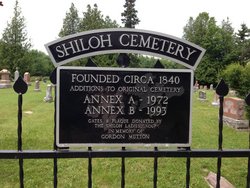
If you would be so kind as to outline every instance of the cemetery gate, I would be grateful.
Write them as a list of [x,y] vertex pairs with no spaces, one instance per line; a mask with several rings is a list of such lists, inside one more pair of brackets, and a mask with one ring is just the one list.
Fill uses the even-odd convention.
[[[205,50],[196,45],[184,40],[160,33],[142,30],[119,28],[88,31],[65,37],[47,44],[46,48],[56,68],[51,75],[50,80],[55,85],[54,144],[54,150],[50,151],[44,150],[22,150],[22,110],[23,96],[26,92],[28,87],[20,76],[16,81],[13,87],[18,96],[18,131],[17,150],[0,150],[0,159],[10,159],[19,160],[19,175],[20,187],[24,187],[24,160],[33,159],[50,159],[54,160],[53,181],[56,188],[58,183],[57,175],[59,166],[57,160],[61,158],[88,158],[88,188],[92,187],[92,160],[96,158],[121,158],[121,187],[126,187],[126,158],[153,158],[153,187],[157,187],[158,177],[158,158],[186,158],[186,187],[190,186],[191,158],[217,158],[216,188],[220,187],[222,158],[248,158],[246,187],[250,188],[250,149],[223,149],[223,101],[228,92],[228,87],[223,80],[217,85],[216,92],[219,96],[218,149],[191,149],[191,128],[192,98],[194,78],[193,72],[204,54]],[[138,69],[126,68],[129,64],[129,58],[127,53],[139,53],[169,59],[184,66],[189,69],[180,69],[164,70],[164,66],[158,61],[152,69]],[[60,65],[85,57],[112,53],[120,53],[117,62],[120,68],[98,68],[94,62],[89,58],[86,67],[66,67]],[[117,149],[94,150],[92,146],[116,146]],[[128,149],[127,146],[143,146],[151,145],[153,149]],[[245,100],[247,105],[250,105],[250,96],[248,95]],[[88,149],[74,150],[73,147],[84,147]],[[166,149],[159,148],[159,146],[174,146]]]

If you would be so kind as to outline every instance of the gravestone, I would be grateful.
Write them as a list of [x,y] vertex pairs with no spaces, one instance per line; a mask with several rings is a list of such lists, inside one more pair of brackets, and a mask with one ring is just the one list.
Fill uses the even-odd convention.
[[[211,188],[216,188],[217,176],[215,173],[211,172],[210,171],[208,175],[205,179]],[[220,181],[220,187],[223,188],[235,188],[228,180],[221,176]]]
[[10,76],[10,72],[6,69],[2,69],[0,72],[0,88],[10,88],[11,86]]
[[194,92],[195,92],[199,89],[199,85],[198,81],[196,81],[194,87]]
[[211,83],[209,89],[211,90],[215,89],[213,87],[213,83],[212,85]]
[[228,94],[229,97],[236,97],[237,94],[235,90],[230,90]]
[[226,124],[236,129],[248,129],[248,124],[249,126],[248,120],[245,120],[244,114],[245,110],[245,104],[244,100],[236,97],[228,97],[224,99],[224,103],[223,105],[224,109],[224,113],[223,120]]
[[24,80],[29,87],[31,85],[30,78],[30,73],[29,72],[25,72],[24,75]]
[[52,87],[54,87],[50,84],[48,84],[47,87],[46,92],[46,96],[44,97],[44,101],[46,102],[50,102],[48,103],[53,102],[52,91]]
[[219,96],[215,93],[217,92],[214,92],[214,96],[212,104],[214,106],[218,106],[219,104]]
[[207,100],[206,96],[206,92],[204,91],[199,91],[199,95],[198,99],[201,101],[206,101]]
[[35,82],[35,86],[34,91],[39,92],[41,91],[40,86],[40,81],[37,79]]
[[18,79],[19,75],[18,67],[17,67],[15,72],[14,73],[14,81],[16,81]]

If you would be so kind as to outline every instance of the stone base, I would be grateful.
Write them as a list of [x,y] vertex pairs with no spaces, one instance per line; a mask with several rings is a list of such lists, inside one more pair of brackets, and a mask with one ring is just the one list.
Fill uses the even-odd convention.
[[[215,173],[212,172],[211,171],[205,179],[210,187],[211,188],[216,188],[216,184],[217,176]],[[223,188],[235,188],[230,182],[223,177],[221,175],[220,183],[220,187]]]
[[49,102],[47,103],[53,102],[53,98],[51,97],[44,97],[44,102]]
[[217,102],[212,102],[211,104],[214,106],[219,106],[219,103]]
[[9,83],[10,84],[6,83],[0,83],[0,89],[5,88],[11,88],[13,86]]
[[249,128],[249,121],[247,120],[239,120],[231,118],[224,116],[223,117],[223,122],[227,125],[235,129],[240,130],[248,130]]
[[209,101],[206,99],[198,98],[199,101],[204,102]]

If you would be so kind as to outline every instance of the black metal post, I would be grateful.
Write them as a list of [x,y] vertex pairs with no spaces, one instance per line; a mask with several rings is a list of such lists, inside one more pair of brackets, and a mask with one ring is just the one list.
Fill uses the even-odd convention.
[[[121,53],[117,58],[117,63],[119,66],[120,67],[124,68],[129,66],[130,62],[130,59],[128,55],[124,53]],[[121,164],[121,188],[125,188],[125,157],[122,157]],[[124,151],[127,149],[124,147],[122,147],[122,151]]]
[[[21,152],[22,152],[22,104],[23,100],[21,92],[18,96],[18,131],[17,129],[18,135],[18,151]],[[24,178],[23,163],[23,159],[21,159],[23,158],[19,159],[19,171],[20,187],[23,188],[24,186]]]
[[[158,158],[156,155],[154,158],[154,175],[153,184],[154,186],[152,187],[157,188],[157,184],[158,174]],[[158,147],[155,147],[154,150],[156,153],[158,151]]]
[[[250,188],[250,157],[248,157],[248,174],[247,174],[247,185],[246,185],[246,188]],[[250,136],[249,136],[249,143],[250,143]],[[250,135],[250,134],[249,134]],[[250,148],[249,148],[250,149]]]
[[89,154],[88,163],[88,188],[92,188],[92,156],[91,158],[92,147],[88,147]]
[[[248,158],[248,170],[247,179],[247,183],[246,188],[250,188],[250,155]],[[250,93],[246,96],[245,101],[248,106],[249,109],[250,105]],[[249,150],[250,148],[250,122],[248,126],[249,134],[248,140],[249,142]]]
[[[218,150],[222,150],[223,134],[223,104],[224,98],[223,96],[219,96],[220,103],[219,114],[219,128],[218,145]],[[216,176],[217,181],[216,184],[216,188],[220,188],[221,171],[221,162],[222,164],[221,156],[218,156],[217,163],[217,178]]]
[[[125,157],[122,157],[121,166],[121,188],[125,188]],[[122,151],[125,151],[127,149],[124,147],[122,147]]]
[[[22,153],[22,106],[23,100],[22,95],[26,93],[28,89],[28,86],[26,82],[25,83],[21,76],[19,76],[17,80],[15,82],[13,86],[14,91],[18,94],[18,125],[17,130],[18,138],[17,142],[18,148],[18,152]],[[24,179],[23,162],[23,158],[19,158],[19,173],[20,187],[23,188],[24,186]]]
[[[54,84],[55,88],[54,86],[54,94],[55,92],[54,101],[54,137],[53,148],[55,152],[56,150],[57,152],[58,148],[56,144],[56,113],[57,115],[56,107],[57,103],[56,105],[56,95],[57,97],[56,90],[56,83],[57,85],[56,78],[56,73],[57,69],[55,68],[51,74],[50,76],[50,80],[52,84]],[[54,176],[53,178],[54,188],[57,188],[58,180],[57,174],[58,172],[57,157],[54,157],[53,160],[53,176]]]
[[[55,86],[55,90],[54,105],[54,143],[53,148],[56,152],[58,148],[57,149],[56,140],[56,88]],[[58,157],[54,157],[53,162],[53,166],[54,166],[53,170],[54,182],[53,180],[54,184],[54,188],[57,188],[58,180],[57,175],[58,171],[57,158]]]
[[[226,96],[227,95],[229,91],[229,87],[228,86],[224,81],[223,78],[219,83],[216,89],[216,92],[219,96],[220,105],[219,110],[219,127],[218,144],[218,150],[221,151],[222,151],[223,135],[223,108],[224,96]],[[222,159],[220,155],[219,154],[217,161],[217,167],[216,188],[220,188],[221,170]]]
[[[190,157],[187,157],[186,160],[186,188],[189,188],[190,186],[190,171],[191,161]],[[190,151],[190,147],[188,147],[187,146],[186,151]]]
[[[92,154],[91,156],[92,151],[92,147],[88,147],[89,156],[88,159],[88,188],[92,188]],[[89,67],[97,67],[97,66],[93,61],[91,58],[89,58],[86,65],[84,66]]]

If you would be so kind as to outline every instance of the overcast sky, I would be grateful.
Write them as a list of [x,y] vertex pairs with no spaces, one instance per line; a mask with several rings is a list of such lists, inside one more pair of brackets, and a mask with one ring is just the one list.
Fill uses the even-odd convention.
[[[208,12],[210,17],[214,17],[219,25],[223,19],[226,20],[228,16],[236,33],[241,24],[244,23],[250,28],[250,0],[240,0],[236,1],[232,0],[156,0],[136,0],[136,8],[138,11],[138,16],[141,21],[139,25],[135,28],[155,31],[175,36],[181,38],[183,34],[183,27],[187,24],[189,17],[197,17],[200,12]],[[82,17],[82,12],[86,11],[86,7],[89,3],[92,7],[95,2],[104,16],[110,16],[111,19],[117,21],[121,26],[121,14],[124,10],[123,6],[126,0],[19,0],[19,4],[21,8],[22,13],[26,20],[26,28],[30,39],[34,48],[46,52],[44,45],[45,44],[58,38],[58,34],[62,26],[65,15],[73,2],[78,9],[79,17]],[[0,38],[4,29],[7,25],[7,21],[10,22],[13,15],[15,0],[1,0],[5,6],[0,6]]]

